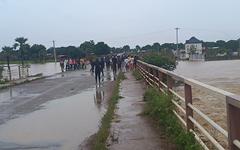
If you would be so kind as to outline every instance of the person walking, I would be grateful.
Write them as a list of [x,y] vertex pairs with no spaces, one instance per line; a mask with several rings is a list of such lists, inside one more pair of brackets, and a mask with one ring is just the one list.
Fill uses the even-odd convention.
[[100,87],[101,79],[100,81],[101,77],[101,70],[102,68],[101,63],[98,58],[97,60],[96,58],[95,64],[94,62],[94,66],[95,76],[96,86],[99,84]]
[[94,63],[96,63],[92,60],[90,60],[90,66],[91,64],[90,72],[93,73],[94,71]]
[[68,59],[65,59],[64,62],[65,71],[69,70],[68,69],[69,64],[68,63]]
[[114,80],[116,79],[117,67],[117,60],[116,56],[113,56],[112,61],[112,68],[113,72]]
[[110,57],[108,56],[107,55],[105,59],[106,63],[106,67],[108,71],[109,70],[111,65]]
[[121,56],[117,56],[117,66],[119,71],[123,70],[122,69],[122,60]]
[[61,57],[60,62],[61,71],[64,72],[64,59],[62,58]]
[[124,72],[127,72],[128,70],[128,59],[129,58],[125,57],[123,62],[123,66]]
[[100,64],[101,62],[101,70],[102,76],[104,76],[104,72],[105,64],[104,58],[102,56],[101,60]]
[[73,62],[71,57],[69,60],[69,69],[71,69],[72,71],[73,67]]

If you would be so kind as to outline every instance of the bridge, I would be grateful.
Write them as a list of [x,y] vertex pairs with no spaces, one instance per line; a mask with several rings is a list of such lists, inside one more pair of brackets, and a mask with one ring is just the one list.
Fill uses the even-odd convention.
[[[142,61],[138,61],[137,68],[149,86],[158,88],[159,92],[168,93],[174,96],[172,102],[175,106],[175,110],[172,110],[175,115],[186,129],[188,131],[194,134],[195,138],[204,149],[207,150],[209,149],[206,143],[202,139],[203,134],[206,141],[212,143],[216,149],[223,150],[225,149],[214,137],[211,133],[209,133],[208,129],[201,124],[199,120],[201,119],[205,121],[223,136],[227,140],[228,148],[231,150],[239,150],[240,148],[240,96],[217,88],[183,76],[174,73],[174,72],[166,70],[150,64],[148,64]],[[219,125],[195,106],[193,102],[193,88],[203,91],[215,97],[215,98],[224,99],[226,103],[226,119],[227,129],[225,129]],[[184,92],[183,96],[174,90],[178,85],[183,85],[184,89],[183,88]]]
[[[95,88],[94,81],[88,70],[80,70],[58,74],[42,79],[14,87],[10,88],[10,96],[7,90],[0,91],[0,98],[10,97],[10,99],[1,99],[0,108],[0,148],[11,149],[32,149],[30,148],[49,149],[54,148],[59,149],[73,149],[72,144],[76,146],[80,144],[79,141],[63,142],[76,137],[82,140],[91,134],[97,132],[98,123],[101,119],[106,102],[104,99],[108,99],[113,88],[111,71],[106,71],[104,81],[103,87],[99,89]],[[166,93],[173,96],[171,101],[174,106],[173,113],[186,131],[192,133],[203,149],[217,149],[222,150],[226,149],[235,150],[240,150],[240,97],[234,94],[186,77],[179,75],[175,73],[138,60],[137,69],[143,78],[147,86],[157,88],[160,93]],[[123,81],[120,88],[120,94],[123,98],[119,100],[115,116],[111,124],[111,129],[112,143],[107,143],[109,149],[159,149],[163,149],[167,145],[165,141],[159,138],[158,133],[150,127],[147,120],[142,119],[139,115],[143,109],[144,101],[143,103],[144,84],[141,82],[136,82],[131,73],[132,72],[126,72],[127,79]],[[199,101],[194,99],[196,91],[206,93],[216,99],[224,99],[226,110],[220,113],[212,111],[218,116],[222,115],[221,119],[226,125],[220,124],[218,119],[212,117],[210,113],[204,112],[199,106]],[[44,139],[48,136],[48,143],[32,143],[25,145],[19,144],[17,139],[20,135],[26,133],[37,133],[42,136],[28,135],[33,140],[40,141]],[[44,104],[48,103],[53,100],[54,107],[51,111],[46,110],[38,111]],[[3,144],[2,139],[12,140],[11,136],[15,137],[16,143],[7,142]],[[13,136],[15,131],[16,126],[21,128],[17,137]],[[209,108],[207,103],[203,103],[201,107]],[[36,127],[29,126],[34,121]],[[25,119],[21,119],[21,115],[26,115]],[[40,125],[44,122],[45,129]],[[57,132],[58,137],[53,135]],[[84,135],[79,137],[78,133]],[[94,96],[94,103],[91,102]],[[60,124],[67,124],[64,127]],[[67,147],[62,148],[62,144]],[[94,109],[96,104],[97,111]],[[120,140],[122,142],[114,142]],[[100,97],[101,100],[96,100]],[[86,130],[86,133],[81,131]]]

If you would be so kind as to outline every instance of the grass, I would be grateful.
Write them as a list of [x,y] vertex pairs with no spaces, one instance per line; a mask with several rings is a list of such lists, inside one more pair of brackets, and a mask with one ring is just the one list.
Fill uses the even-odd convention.
[[153,88],[148,88],[150,89],[147,89],[144,95],[144,99],[146,102],[146,106],[144,112],[145,115],[149,116],[155,120],[161,128],[165,129],[166,133],[170,138],[176,145],[177,149],[182,150],[198,150],[202,149],[201,147],[196,140],[195,141],[194,135],[189,132],[188,132],[182,127],[177,118],[173,113],[172,111],[174,108],[174,106],[171,101],[171,96],[164,94],[160,93],[157,89]]
[[116,103],[117,104],[119,99],[121,98],[119,94],[119,88],[121,81],[125,79],[125,77],[123,73],[119,73],[118,78],[117,76],[116,84],[115,84],[111,99],[110,99],[108,103],[108,107],[107,111],[103,117],[101,121],[101,125],[93,141],[93,144],[92,149],[95,150],[105,150],[107,149],[106,144],[106,142],[110,132],[111,122],[114,115],[114,111],[116,107]]
[[134,69],[132,73],[133,75],[136,79],[137,80],[142,80],[143,78],[140,73],[139,70],[135,69],[135,71]]

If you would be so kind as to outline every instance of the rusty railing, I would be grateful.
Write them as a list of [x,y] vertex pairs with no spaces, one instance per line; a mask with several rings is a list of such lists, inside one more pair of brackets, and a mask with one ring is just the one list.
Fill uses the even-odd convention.
[[[198,120],[193,114],[195,113],[208,123],[213,128],[224,136],[228,142],[228,149],[233,150],[240,150],[240,96],[231,93],[217,88],[200,82],[192,79],[187,78],[170,71],[161,68],[144,62],[142,61],[138,61],[137,68],[144,79],[150,86],[156,87],[162,92],[167,92],[171,94],[176,98],[171,101],[176,106],[173,112],[179,120],[188,131],[193,133],[196,139],[201,145],[204,149],[209,150],[208,144],[202,140],[202,138],[199,133],[203,134],[209,143],[210,142],[216,149],[223,150],[227,148],[225,148],[210,134],[206,128],[201,125]],[[227,118],[227,131],[215,122],[208,116],[201,111],[195,106],[193,104],[192,87],[197,88],[197,89],[208,93],[217,98],[223,98],[226,100]],[[179,94],[173,90],[174,85],[176,82],[180,82],[184,84],[184,97]],[[183,107],[176,99],[177,99],[186,105]]]

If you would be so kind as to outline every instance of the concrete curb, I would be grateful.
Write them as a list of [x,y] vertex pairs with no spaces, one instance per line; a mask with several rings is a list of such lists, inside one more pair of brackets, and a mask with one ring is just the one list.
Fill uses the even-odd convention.
[[47,78],[41,74],[38,74],[24,79],[22,79],[16,80],[11,83],[7,83],[7,84],[0,85],[0,90],[10,87],[22,84],[31,82],[37,80],[45,78]]

